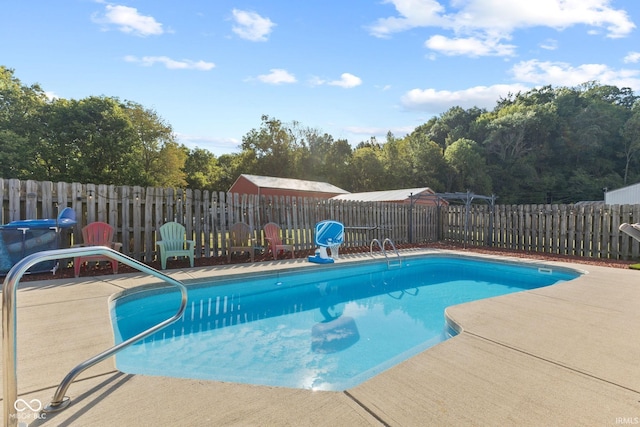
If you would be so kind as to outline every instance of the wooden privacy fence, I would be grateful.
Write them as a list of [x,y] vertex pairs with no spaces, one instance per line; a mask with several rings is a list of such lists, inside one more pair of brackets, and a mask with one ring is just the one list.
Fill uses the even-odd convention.
[[409,242],[409,235],[414,242],[437,241],[438,225],[438,213],[434,207],[402,204],[338,201],[312,198],[278,197],[247,195],[167,188],[102,185],[7,179],[0,179],[0,197],[2,201],[1,224],[17,220],[55,218],[62,209],[69,207],[75,211],[78,222],[61,245],[81,243],[81,228],[90,222],[101,221],[109,223],[116,229],[117,241],[122,242],[122,253],[144,262],[155,260],[159,226],[168,221],[176,221],[186,226],[188,236],[196,241],[196,257],[206,257],[226,254],[226,237],[231,224],[242,221],[249,224],[259,245],[264,245],[262,227],[269,221],[280,225],[286,238],[292,241],[296,250],[314,249],[313,228],[317,222],[327,219],[337,220],[345,225],[345,247],[369,245],[373,238],[390,238],[397,244]]
[[442,240],[472,246],[487,246],[532,252],[610,259],[636,259],[640,254],[640,243],[626,234],[619,231],[619,224],[640,222],[640,205],[548,205],[497,205],[492,213],[489,205],[472,205],[468,214],[465,210],[465,206],[450,206],[444,209],[444,226]]
[[155,260],[159,226],[168,221],[177,221],[185,225],[188,235],[196,241],[196,257],[226,255],[226,237],[230,226],[239,221],[249,224],[259,245],[264,245],[262,227],[268,222],[275,222],[282,227],[284,236],[291,240],[296,250],[314,249],[313,228],[318,221],[329,219],[340,221],[346,226],[344,247],[368,246],[374,238],[381,240],[388,237],[397,244],[442,241],[471,246],[487,246],[532,252],[612,259],[637,259],[640,255],[640,243],[618,230],[619,224],[640,222],[640,205],[496,205],[493,210],[487,205],[471,205],[468,213],[465,206],[451,204],[438,208],[416,204],[412,207],[407,204],[337,201],[327,199],[260,196],[167,188],[43,182],[0,179],[1,225],[15,220],[55,218],[63,208],[70,207],[75,211],[78,222],[61,245],[81,243],[81,227],[93,221],[105,221],[117,229],[117,240],[122,243],[122,252],[138,260],[147,262]]

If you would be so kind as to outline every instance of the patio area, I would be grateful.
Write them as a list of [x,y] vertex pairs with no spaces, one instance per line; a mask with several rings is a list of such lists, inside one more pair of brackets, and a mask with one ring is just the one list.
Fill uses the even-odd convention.
[[[125,374],[117,371],[111,358],[84,372],[68,389],[72,405],[59,413],[39,414],[28,409],[19,412],[18,425],[43,426],[199,426],[324,426],[525,425],[624,425],[640,423],[640,330],[640,271],[544,261],[545,265],[569,267],[587,272],[578,279],[547,287],[449,307],[446,315],[463,330],[459,335],[424,352],[343,393]],[[136,273],[21,283],[17,297],[18,395],[26,402],[48,404],[62,378],[77,364],[114,345],[107,302],[110,295],[156,280]],[[304,259],[289,260],[169,271],[170,276],[185,282],[223,275],[295,268],[314,268]],[[340,263],[371,259],[367,254],[341,256]],[[448,252],[432,250],[404,250],[402,256]],[[517,259],[522,263],[541,264],[537,261]],[[509,259],[497,256],[474,255],[479,257]]]

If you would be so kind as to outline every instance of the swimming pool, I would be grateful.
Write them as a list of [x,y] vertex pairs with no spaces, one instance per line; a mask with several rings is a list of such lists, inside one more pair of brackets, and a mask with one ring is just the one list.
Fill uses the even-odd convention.
[[[189,306],[182,319],[142,341],[118,353],[115,364],[120,371],[130,373],[226,381],[320,390],[345,390],[450,337],[444,316],[445,307],[466,302],[549,285],[577,277],[579,273],[572,270],[507,263],[491,262],[461,257],[428,256],[405,259],[400,267],[381,262],[316,268],[302,272],[282,272],[189,286]],[[167,317],[176,310],[179,300],[178,294],[160,289],[122,295],[112,301],[111,312],[116,343],[121,342]]]

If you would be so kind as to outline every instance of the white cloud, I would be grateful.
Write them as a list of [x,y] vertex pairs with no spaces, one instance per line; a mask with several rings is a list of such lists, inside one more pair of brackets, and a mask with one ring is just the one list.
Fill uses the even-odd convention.
[[452,28],[457,31],[478,30],[489,33],[496,32],[507,34],[519,28],[548,27],[560,30],[576,25],[585,25],[599,30],[603,29],[607,31],[607,37],[622,37],[630,34],[635,26],[624,10],[611,8],[609,0],[511,0],[507,1],[497,0],[469,0],[465,2],[459,2],[463,7],[456,13],[450,15]]
[[232,14],[236,25],[233,26],[232,31],[242,38],[251,41],[265,41],[275,25],[269,18],[264,18],[254,12],[233,9]]
[[162,24],[156,21],[153,17],[141,15],[136,8],[126,6],[106,4],[105,9],[104,16],[94,15],[93,18],[94,22],[108,26],[113,25],[117,27],[120,31],[140,36],[159,35],[164,33]]
[[554,39],[548,39],[540,43],[540,48],[547,50],[556,50],[558,47],[558,41]]
[[228,153],[235,150],[238,150],[241,143],[241,141],[236,138],[215,137],[181,133],[176,131],[175,135],[178,141],[190,148],[203,148],[217,155]]
[[323,79],[317,76],[313,76],[309,79],[308,83],[312,86],[318,86],[322,85],[326,83],[326,80]]
[[435,113],[444,111],[454,106],[459,106],[463,108],[469,108],[476,107],[490,109],[494,108],[499,98],[505,97],[510,93],[515,93],[529,90],[530,88],[520,84],[512,84],[510,85],[501,84],[489,86],[478,86],[466,89],[455,91],[451,91],[431,89],[415,89],[411,90],[404,95],[401,100],[403,106],[408,109],[413,110],[420,110]]
[[509,94],[529,91],[532,86],[541,86],[545,85],[575,87],[590,81],[596,81],[601,84],[623,87],[628,87],[635,91],[640,90],[640,70],[632,69],[626,69],[614,70],[604,64],[584,64],[574,67],[569,64],[561,62],[548,62],[531,60],[521,62],[513,66],[511,70],[514,80],[518,82],[513,84],[501,84],[489,86],[478,86],[455,91],[437,90],[432,88],[424,89],[413,89],[404,94],[401,100],[402,105],[409,110],[417,110],[429,112],[433,114],[444,111],[454,106],[465,108],[478,107],[491,110],[500,98],[504,98]]
[[348,73],[342,73],[340,79],[338,80],[331,81],[327,83],[328,85],[337,86],[344,88],[352,88],[358,86],[362,84],[362,80],[358,77],[352,74]]
[[500,44],[501,40],[509,40],[513,32],[518,29],[537,27],[547,27],[560,30],[577,25],[587,26],[589,32],[606,32],[607,37],[615,38],[628,36],[635,27],[625,10],[610,7],[611,0],[464,0],[453,0],[448,3],[449,9],[445,8],[443,0],[384,0],[394,6],[398,16],[380,19],[368,29],[375,37],[386,37],[394,33],[421,27],[433,27],[452,31],[452,36],[433,36],[425,43],[428,48],[438,50],[449,55],[500,55],[511,56],[516,46]]
[[623,59],[625,63],[636,63],[640,62],[640,52],[629,52]]
[[566,86],[573,87],[589,81],[597,81],[602,84],[612,85],[620,87],[629,87],[635,90],[640,89],[640,70],[634,69],[625,69],[615,70],[604,64],[583,64],[575,67],[563,62],[556,62],[532,60],[528,61],[523,61],[514,65],[511,71],[515,80],[538,85],[545,85]]
[[277,85],[285,83],[294,83],[297,81],[295,76],[283,69],[271,69],[269,74],[259,75],[257,79],[264,83]]
[[436,35],[431,37],[425,42],[425,46],[432,50],[437,51],[446,55],[464,55],[473,57],[484,56],[510,56],[514,55],[515,49],[514,45],[501,44],[495,39],[481,39],[472,37],[468,38],[450,38],[440,35]]
[[438,26],[442,26],[446,23],[442,15],[444,8],[437,0],[384,0],[383,3],[390,3],[394,5],[400,16],[396,17],[382,18],[369,27],[370,33],[377,37],[387,37],[392,33],[404,31],[415,27]]
[[182,60],[178,61],[165,56],[146,56],[139,58],[135,56],[129,55],[124,58],[126,62],[138,63],[144,66],[152,66],[158,63],[163,64],[168,69],[189,69],[203,71],[209,71],[215,67],[214,63],[202,61]]
[[342,73],[339,80],[333,80],[329,81],[320,77],[316,76],[311,77],[308,82],[312,86],[329,85],[333,86],[337,86],[345,88],[351,88],[356,87],[362,84],[362,80],[358,77],[352,74],[348,73]]

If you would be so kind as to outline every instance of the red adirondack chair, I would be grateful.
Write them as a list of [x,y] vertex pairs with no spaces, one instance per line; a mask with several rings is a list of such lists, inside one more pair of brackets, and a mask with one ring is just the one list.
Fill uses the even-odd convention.
[[[83,244],[79,246],[105,246],[119,251],[123,244],[117,242],[113,242],[114,232],[113,227],[106,223],[102,222],[93,222],[82,228]],[[99,255],[92,256],[74,257],[74,269],[75,277],[79,277],[81,265],[86,262],[92,262],[107,261],[111,263],[113,273],[118,273],[118,261]]]
[[291,259],[295,258],[293,245],[283,243],[281,236],[281,229],[276,223],[270,222],[265,225],[263,229],[264,229],[265,237],[268,242],[269,248],[271,252],[274,259],[278,259],[277,258],[278,253],[287,251],[291,253]]

